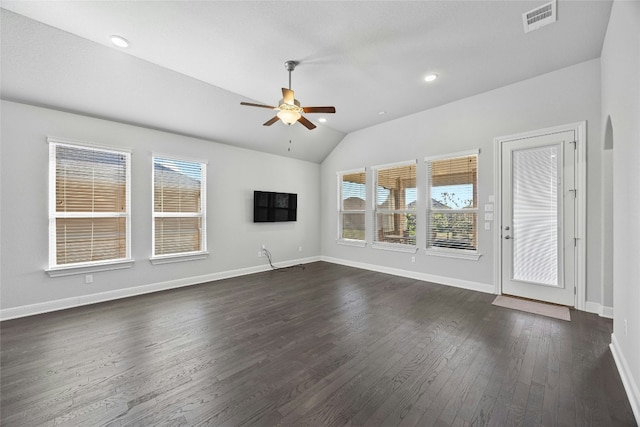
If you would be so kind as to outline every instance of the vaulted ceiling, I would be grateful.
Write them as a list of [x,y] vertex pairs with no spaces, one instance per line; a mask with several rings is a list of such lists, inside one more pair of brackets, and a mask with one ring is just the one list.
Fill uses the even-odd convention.
[[[599,57],[609,19],[611,1],[557,1],[557,22],[530,33],[523,32],[522,14],[542,5],[544,1],[104,1],[2,1],[1,98],[163,130],[320,163],[348,133]],[[306,117],[319,126],[311,132],[299,124],[262,126],[273,114],[270,110],[240,106],[241,100],[275,105],[281,97],[281,87],[288,87],[287,60],[300,61],[292,76],[292,87],[303,106],[334,105],[338,111],[334,115],[310,114]],[[109,38],[117,33],[131,42],[126,50],[112,45]],[[428,84],[423,76],[436,72],[440,78]]]

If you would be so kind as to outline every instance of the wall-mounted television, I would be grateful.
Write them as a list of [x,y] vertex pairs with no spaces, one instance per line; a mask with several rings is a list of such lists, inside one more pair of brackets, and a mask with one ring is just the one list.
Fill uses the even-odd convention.
[[270,222],[293,221],[297,221],[297,194],[259,191],[254,191],[254,222]]

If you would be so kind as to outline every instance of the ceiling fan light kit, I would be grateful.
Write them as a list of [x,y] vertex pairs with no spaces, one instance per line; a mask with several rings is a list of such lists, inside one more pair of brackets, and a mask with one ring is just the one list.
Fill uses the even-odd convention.
[[299,120],[301,116],[301,113],[295,109],[291,109],[285,104],[280,104],[280,110],[277,114],[277,117],[285,124],[289,125],[293,124]]
[[335,107],[331,106],[321,107],[302,107],[299,102],[294,96],[294,92],[291,88],[291,73],[298,64],[296,61],[286,61],[284,65],[289,73],[289,88],[282,88],[283,97],[280,101],[277,107],[260,104],[241,102],[241,105],[249,106],[272,109],[277,111],[277,115],[263,124],[265,126],[270,126],[279,120],[288,125],[298,122],[310,130],[314,129],[316,126],[302,115],[302,113],[335,113]]

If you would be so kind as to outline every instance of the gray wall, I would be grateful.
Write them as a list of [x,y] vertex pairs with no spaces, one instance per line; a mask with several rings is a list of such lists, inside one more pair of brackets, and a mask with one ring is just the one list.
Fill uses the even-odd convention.
[[[336,172],[361,167],[419,158],[419,186],[424,189],[425,175],[422,159],[426,156],[479,148],[479,198],[481,208],[493,193],[493,137],[583,120],[588,122],[588,193],[587,302],[602,303],[601,200],[600,77],[599,60],[594,60],[351,134],[319,165],[142,128],[5,101],[2,105],[2,206],[20,206],[24,209],[3,210],[2,219],[2,309],[188,278],[265,265],[256,255],[261,244],[266,242],[277,260],[288,261],[321,255],[330,258],[390,268],[435,278],[449,284],[478,285],[487,291],[493,287],[493,233],[483,230],[479,232],[480,261],[468,261],[427,256],[419,251],[413,264],[409,254],[336,245]],[[133,149],[133,255],[136,260],[134,269],[97,274],[93,284],[85,285],[82,276],[51,279],[43,272],[47,262],[47,155],[46,136],[66,137]],[[150,215],[151,151],[209,159],[209,260],[154,267],[149,264],[151,219]],[[299,192],[300,202],[299,221],[294,224],[252,224],[251,219],[251,190],[257,189]],[[23,178],[27,169],[30,173],[28,191],[5,185]],[[244,171],[232,180],[227,178],[240,168]],[[418,209],[424,210],[425,198],[419,198]],[[420,215],[418,226],[424,231],[424,217]],[[419,233],[418,244],[424,247],[424,235]],[[219,210],[220,200],[229,208]],[[17,223],[25,224],[22,231],[15,227]]]
[[[257,253],[264,242],[273,255],[274,262],[319,257],[319,164],[312,163],[143,128],[6,101],[2,101],[1,157],[1,204],[3,208],[1,220],[1,309],[6,309],[33,306],[46,309],[48,302],[78,298],[78,302],[92,301],[91,295],[124,296],[164,283],[177,285],[214,277],[216,272],[249,272],[266,267],[266,258],[258,258]],[[48,262],[48,154],[47,135],[132,149],[132,253],[135,263],[131,269],[94,273],[94,284],[85,284],[83,275],[51,278],[44,272]],[[152,174],[151,157],[153,152],[178,155],[208,161],[207,213],[209,258],[204,260],[158,265],[151,265],[151,202]],[[298,193],[298,222],[263,224],[253,224],[253,189]]]
[[636,418],[640,423],[640,220],[640,180],[636,174],[640,160],[640,2],[615,1],[613,6],[601,57],[602,77],[602,123],[604,136],[607,120],[611,121],[612,141],[608,141],[613,153],[613,281],[614,327],[612,346],[621,375],[627,389]]
[[[410,262],[412,255],[367,247],[363,248],[350,247],[336,244],[337,172],[362,167],[414,159],[418,159],[418,187],[424,190],[426,181],[423,161],[424,157],[479,148],[479,189],[480,223],[484,222],[482,208],[496,191],[493,187],[494,165],[494,138],[501,136],[587,120],[587,191],[587,274],[586,299],[597,307],[602,303],[601,270],[601,158],[602,149],[600,125],[600,63],[598,59],[583,63],[380,125],[349,134],[322,164],[321,178],[322,192],[321,240],[323,256],[349,263],[374,265],[380,268],[398,269],[411,276],[426,277],[434,276],[444,283],[465,285],[477,289],[493,289],[495,281],[493,276],[494,256],[493,231],[479,230],[479,251],[483,254],[479,261],[472,261],[428,256],[418,250],[415,263]],[[425,197],[418,199],[417,208],[420,212],[425,210]],[[424,247],[425,236],[418,231],[418,247]],[[424,215],[420,215],[418,223],[419,230],[425,230]],[[374,236],[370,228],[368,241]],[[368,218],[368,224],[373,224],[373,218]]]

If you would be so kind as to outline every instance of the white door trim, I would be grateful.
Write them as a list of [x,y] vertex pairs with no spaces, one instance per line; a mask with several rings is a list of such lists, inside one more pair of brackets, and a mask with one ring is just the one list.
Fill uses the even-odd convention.
[[576,249],[575,275],[576,291],[575,308],[584,311],[586,304],[586,171],[586,121],[572,123],[516,134],[502,136],[494,138],[494,183],[495,203],[494,215],[495,223],[493,236],[494,252],[494,268],[495,294],[502,295],[502,254],[501,233],[502,219],[501,210],[502,196],[501,192],[502,168],[502,144],[508,141],[568,131],[573,131],[576,139],[577,162],[575,166],[576,182],[576,219],[575,223]]

